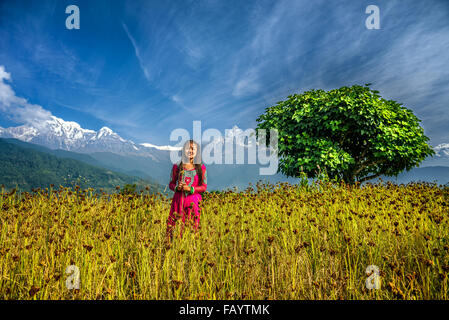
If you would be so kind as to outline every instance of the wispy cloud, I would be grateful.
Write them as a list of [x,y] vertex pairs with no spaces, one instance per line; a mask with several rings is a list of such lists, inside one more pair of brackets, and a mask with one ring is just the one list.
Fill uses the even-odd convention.
[[180,44],[178,48],[183,54],[187,65],[194,70],[200,67],[200,64],[205,57],[205,53],[203,48],[199,41],[193,38],[193,35],[189,33],[187,29],[183,27],[178,26],[179,33],[182,35],[181,41],[178,43]]
[[[347,85],[371,83],[383,96],[403,103],[422,119],[427,133],[436,143],[449,138],[447,130],[449,93],[446,89],[449,82],[449,68],[445,67],[449,59],[449,25],[447,21],[449,6],[445,1],[390,1],[378,0],[381,11],[381,30],[366,30],[365,25],[367,1],[342,0],[336,5],[324,0],[264,0],[240,2],[208,0],[148,2],[125,2],[123,10],[117,13],[119,23],[114,26],[124,37],[114,37],[113,43],[104,43],[117,47],[118,56],[105,54],[105,62],[83,59],[76,47],[70,45],[70,41],[49,41],[52,37],[46,32],[42,20],[37,26],[36,36],[29,40],[27,30],[0,33],[6,37],[24,39],[23,51],[14,48],[9,51],[25,52],[36,65],[31,69],[26,62],[16,63],[14,73],[20,68],[30,68],[28,79],[42,71],[63,80],[64,88],[73,86],[88,97],[80,105],[71,92],[66,101],[60,94],[58,101],[76,108],[112,125],[123,126],[127,133],[151,142],[148,131],[162,139],[167,136],[172,128],[186,125],[190,120],[202,120],[205,126],[221,128],[231,126],[236,123],[241,127],[251,126],[266,107],[286,98],[290,94],[316,88],[327,90]],[[143,77],[136,77],[131,71],[130,64],[135,64],[138,76],[142,72]],[[8,41],[0,38],[0,46],[8,46]],[[10,65],[13,54],[3,64]],[[97,79],[102,79],[103,86],[97,86]],[[54,99],[51,93],[46,95],[49,101]],[[56,85],[47,90],[59,90]],[[0,60],[7,56],[0,53]]]
[[151,81],[150,73],[149,73],[148,69],[145,65],[143,60],[139,49],[134,38],[130,33],[125,23],[122,23],[122,25],[127,35],[133,46],[135,53],[137,60],[138,58],[139,64],[145,77],[148,81]]
[[397,1],[384,3],[381,9],[382,17],[380,30],[367,30],[356,26],[356,12],[347,11],[344,7],[335,9],[334,16],[342,24],[339,28],[323,35],[319,43],[321,49],[315,54],[320,60],[320,67],[315,74],[315,78],[324,90],[344,85],[372,83],[384,98],[396,100],[412,110],[420,119],[427,135],[432,138],[434,144],[440,143],[449,136],[447,129],[443,129],[449,121],[448,105],[449,93],[446,89],[449,84],[449,70],[446,66],[449,59],[449,25],[445,23],[449,10],[447,3],[431,1],[426,4],[419,2],[410,2],[405,5]]
[[247,70],[245,74],[238,80],[233,89],[232,95],[236,97],[240,97],[246,95],[251,95],[258,92],[261,88],[260,79],[259,68],[254,67],[248,70]]

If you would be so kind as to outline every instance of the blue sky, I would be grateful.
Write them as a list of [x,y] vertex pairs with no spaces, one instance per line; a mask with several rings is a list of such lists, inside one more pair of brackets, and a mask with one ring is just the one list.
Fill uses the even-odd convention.
[[[202,129],[215,128],[223,132],[235,125],[243,129],[255,128],[257,117],[268,107],[292,94],[319,88],[326,90],[356,84],[370,83],[383,97],[401,102],[419,117],[432,146],[449,140],[449,1],[444,0],[413,1],[387,0],[354,1],[288,0],[264,1],[195,0],[171,1],[75,1],[34,1],[2,0],[0,4],[0,64],[10,75],[8,82],[17,96],[40,109],[68,121],[76,121],[84,128],[96,130],[108,126],[123,137],[139,143],[169,144],[170,132],[178,127],[192,131],[192,120],[202,120]],[[12,117],[12,110],[4,107],[0,112],[0,127],[16,126],[28,122],[33,115],[32,107],[26,115]],[[365,28],[366,8],[370,3],[380,7],[381,30],[369,30]],[[80,30],[67,30],[65,8],[72,3],[80,8]]]

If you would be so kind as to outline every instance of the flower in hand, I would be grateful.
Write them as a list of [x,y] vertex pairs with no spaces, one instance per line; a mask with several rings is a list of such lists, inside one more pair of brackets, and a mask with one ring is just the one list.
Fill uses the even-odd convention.
[[177,187],[178,192],[179,191],[183,190],[184,191],[190,191],[190,187],[186,184],[184,183],[186,182],[184,182],[180,183]]
[[183,190],[185,185],[185,184],[186,183],[182,182],[178,184],[177,189],[179,191]]

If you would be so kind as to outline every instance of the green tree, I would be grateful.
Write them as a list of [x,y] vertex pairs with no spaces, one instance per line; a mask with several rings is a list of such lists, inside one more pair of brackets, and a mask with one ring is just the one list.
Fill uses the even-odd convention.
[[278,141],[279,171],[290,177],[300,177],[301,167],[310,178],[318,176],[317,167],[323,169],[331,178],[348,183],[362,182],[382,175],[395,176],[405,169],[409,170],[416,166],[428,156],[435,154],[432,148],[426,143],[429,139],[419,124],[420,120],[415,116],[411,110],[392,100],[387,100],[378,95],[379,91],[369,89],[370,83],[364,86],[356,85],[327,91],[314,89],[303,93],[290,95],[287,100],[278,102],[273,106],[266,108],[265,113],[257,118],[257,129],[267,129],[267,144],[269,140],[269,129],[278,129]]

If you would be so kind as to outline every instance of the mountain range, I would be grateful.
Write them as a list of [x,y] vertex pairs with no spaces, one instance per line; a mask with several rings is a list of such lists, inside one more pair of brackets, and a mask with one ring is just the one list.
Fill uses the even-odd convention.
[[[97,131],[83,128],[76,122],[64,120],[55,116],[52,116],[38,125],[27,125],[5,128],[0,127],[0,138],[16,139],[26,143],[45,147],[48,153],[61,157],[71,158],[95,166],[132,176],[135,176],[167,186],[171,168],[170,152],[181,149],[173,146],[158,146],[148,142],[139,144],[123,138],[108,127],[103,127]],[[208,190],[220,190],[237,187],[244,190],[250,182],[254,184],[260,180],[275,183],[281,181],[296,183],[298,179],[287,177],[279,173],[269,176],[258,175],[261,164],[207,164],[209,183]],[[415,168],[398,176],[401,181],[411,181],[419,177],[424,177],[445,183],[449,182],[449,176],[445,182],[446,175],[437,173],[449,168],[449,143],[434,146],[436,154],[433,158],[424,161],[419,168]],[[229,141],[242,145],[248,150],[254,146],[249,143],[245,144],[245,138],[242,130],[235,125],[224,137],[218,138],[209,143],[218,144],[222,146]],[[230,151],[235,160],[235,148]],[[434,169],[425,169],[425,175],[422,167],[431,167]],[[225,150],[222,156],[224,163],[225,153],[230,152]],[[391,180],[396,178],[386,177],[386,180]]]
[[78,123],[71,121],[67,121],[52,115],[50,118],[42,122],[39,127],[28,125],[6,128],[0,128],[0,137],[5,138],[13,138],[27,142],[44,146],[51,149],[58,149],[82,153],[103,152],[109,152],[127,155],[138,155],[148,157],[156,161],[161,154],[156,146],[150,147],[143,145],[137,145],[132,141],[124,139],[107,127],[103,127],[97,131],[82,128]]

